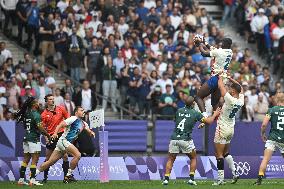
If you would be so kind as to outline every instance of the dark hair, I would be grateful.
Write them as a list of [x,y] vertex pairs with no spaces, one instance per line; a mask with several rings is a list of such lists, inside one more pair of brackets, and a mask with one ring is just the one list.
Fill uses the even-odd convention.
[[222,41],[222,48],[226,49],[230,49],[232,44],[232,40],[229,38],[224,38]]
[[81,108],[83,107],[81,106],[76,106],[74,110],[74,114]]
[[24,120],[24,116],[29,108],[31,108],[32,104],[33,106],[33,101],[36,99],[33,97],[29,97],[23,104],[21,108],[14,114],[14,118],[15,118],[17,122],[23,122]]
[[235,83],[234,82],[231,86],[231,88],[233,88],[235,90],[239,93],[241,92],[241,86],[239,84]]
[[48,98],[51,96],[53,96],[53,94],[47,94],[44,98],[45,102],[47,102]]

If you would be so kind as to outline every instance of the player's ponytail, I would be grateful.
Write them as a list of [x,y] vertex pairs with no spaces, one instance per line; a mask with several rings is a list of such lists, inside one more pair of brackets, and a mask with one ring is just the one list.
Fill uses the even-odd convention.
[[14,119],[19,123],[24,121],[24,116],[29,108],[31,108],[32,104],[32,102],[36,99],[33,97],[28,97],[28,99],[24,102],[22,106],[14,115]]

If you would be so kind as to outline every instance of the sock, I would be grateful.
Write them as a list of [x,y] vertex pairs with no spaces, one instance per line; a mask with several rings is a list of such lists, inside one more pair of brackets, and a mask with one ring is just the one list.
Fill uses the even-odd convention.
[[218,158],[217,161],[218,175],[218,180],[224,180],[224,158]]
[[69,166],[69,161],[63,161],[62,167],[64,174],[64,176],[66,176],[68,172]]
[[44,171],[44,179],[47,179],[48,178],[49,168],[51,167],[49,167],[45,170]]
[[231,170],[233,175],[236,176],[236,169],[235,169],[233,157],[229,154],[229,153],[224,156],[224,157],[226,161],[227,162],[230,169]]
[[20,178],[25,178],[25,174],[27,165],[26,163],[22,162],[20,169]]
[[190,172],[189,176],[190,178],[190,180],[194,181],[194,178],[195,172]]
[[261,179],[264,175],[264,172],[260,171],[259,172],[258,177],[260,178],[261,176]]
[[72,175],[73,171],[74,170],[68,169],[68,171],[66,175],[67,176],[68,176]]
[[36,172],[36,165],[31,165],[30,168],[31,174],[31,178],[35,178]]
[[169,182],[169,178],[170,174],[165,174],[165,180],[168,180]]

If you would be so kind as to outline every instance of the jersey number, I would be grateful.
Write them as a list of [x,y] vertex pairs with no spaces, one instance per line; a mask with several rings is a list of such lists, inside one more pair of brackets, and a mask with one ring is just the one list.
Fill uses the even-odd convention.
[[179,129],[183,132],[186,119],[185,117],[182,121],[180,121],[177,127]]
[[278,117],[277,126],[278,131],[279,130],[283,130],[284,121],[284,117]]
[[228,70],[229,65],[232,58],[232,57],[233,56],[229,55],[226,57],[224,69],[227,70]]
[[237,113],[241,106],[239,105],[234,105],[234,107],[230,113],[229,116],[229,118],[232,118],[230,119],[234,118],[236,113]]
[[31,119],[26,119],[26,130],[29,132],[30,131]]

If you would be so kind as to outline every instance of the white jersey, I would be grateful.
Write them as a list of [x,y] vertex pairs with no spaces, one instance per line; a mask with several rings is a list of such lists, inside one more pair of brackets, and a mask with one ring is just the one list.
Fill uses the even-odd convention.
[[226,73],[228,69],[231,62],[233,53],[231,49],[213,48],[214,49],[210,50],[210,57],[212,57],[211,70],[211,75],[214,76],[218,74],[222,76],[226,77]]
[[241,108],[244,104],[244,95],[242,94],[239,95],[239,98],[232,97],[228,92],[227,92],[224,97],[224,104],[222,108],[222,110],[218,119],[217,122],[218,125],[221,126],[233,128],[235,124],[235,116],[236,114]]

